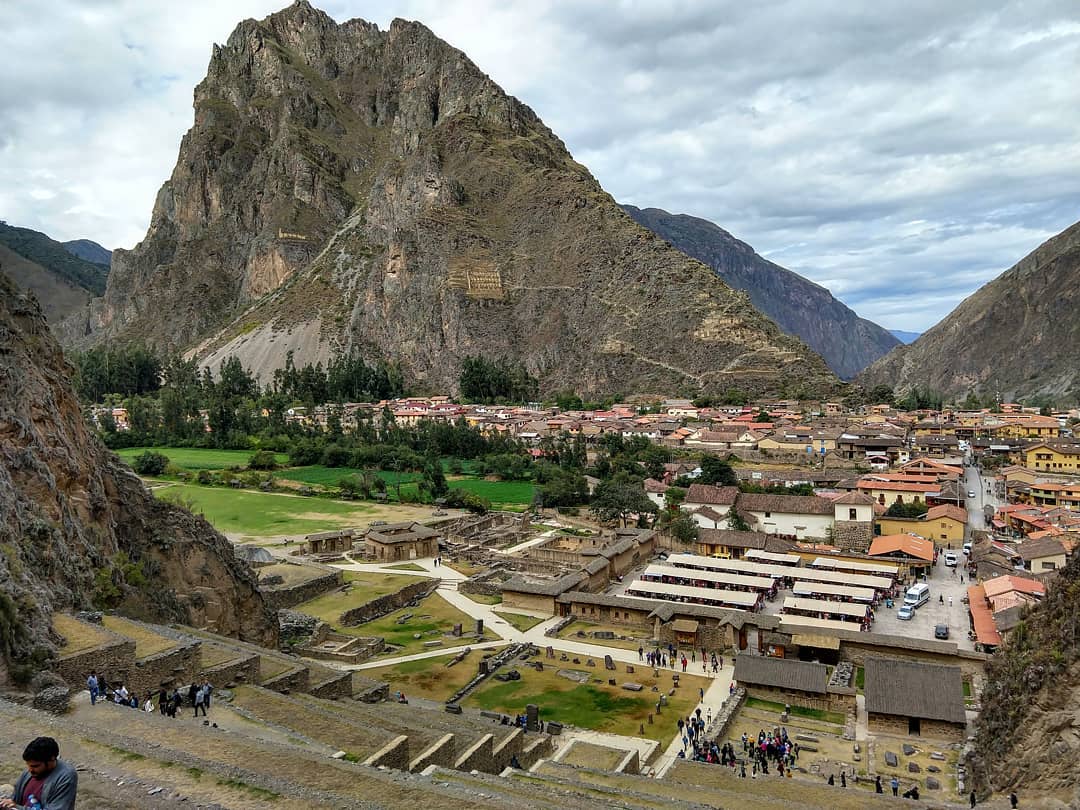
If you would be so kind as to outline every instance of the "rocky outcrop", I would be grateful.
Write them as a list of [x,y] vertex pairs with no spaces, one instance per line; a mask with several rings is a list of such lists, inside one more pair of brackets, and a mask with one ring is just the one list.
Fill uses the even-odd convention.
[[79,345],[111,338],[147,340],[161,347],[191,349],[212,367],[232,353],[265,377],[292,351],[298,365],[352,350],[400,363],[408,377],[434,389],[455,390],[463,357],[481,355],[523,362],[547,390],[666,392],[728,389],[825,393],[837,383],[819,356],[757,312],[748,297],[631,220],[528,107],[506,94],[465,56],[418,23],[395,20],[387,32],[359,19],[338,24],[303,1],[265,19],[243,21],[212,56],[207,77],[195,90],[195,124],[183,139],[177,166],[159,193],[146,238],[132,251],[115,251],[107,292],[87,317],[65,323],[64,339]]
[[34,297],[20,293],[8,278],[0,276],[0,682],[29,675],[48,664],[58,639],[49,628],[52,610],[86,608],[97,600],[133,616],[205,626],[252,641],[274,643],[277,622],[265,608],[251,569],[236,559],[227,540],[202,519],[153,497],[139,479],[88,432],[71,384],[72,368],[66,364]]
[[708,265],[731,287],[746,292],[754,306],[777,323],[786,332],[801,339],[822,356],[834,372],[844,378],[850,378],[901,343],[896,337],[875,323],[861,318],[823,287],[758,255],[753,248],[710,221],[683,214],[673,214],[658,208],[641,209],[628,205],[622,205],[633,219],[688,255]]
[[1016,791],[1032,806],[1080,807],[1080,776],[1073,765],[1080,754],[1080,566],[1080,556],[1074,555],[1067,565],[1049,582],[1045,600],[1026,611],[1020,623],[1012,630],[1006,645],[989,660],[986,673],[987,681],[980,698],[982,710],[976,723],[976,740],[968,761],[974,783],[979,793]]
[[1006,400],[1041,395],[1071,403],[1080,398],[1080,369],[1075,360],[1080,351],[1080,265],[1080,222],[1041,245],[1012,268],[978,290],[911,345],[898,348],[865,370],[858,380],[868,385],[886,383],[903,392],[919,385],[959,399],[971,391],[986,397],[999,395]]

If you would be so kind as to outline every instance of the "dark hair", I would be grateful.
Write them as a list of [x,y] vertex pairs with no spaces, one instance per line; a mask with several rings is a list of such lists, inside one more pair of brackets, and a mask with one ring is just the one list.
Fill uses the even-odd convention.
[[24,750],[22,757],[24,761],[31,762],[47,762],[59,756],[59,748],[57,742],[52,737],[38,737],[29,743]]

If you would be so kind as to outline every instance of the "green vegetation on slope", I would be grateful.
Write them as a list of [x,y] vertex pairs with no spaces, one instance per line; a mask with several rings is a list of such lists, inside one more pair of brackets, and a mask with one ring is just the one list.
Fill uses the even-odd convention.
[[0,242],[15,252],[75,284],[100,296],[104,293],[109,270],[107,266],[86,261],[72,254],[61,244],[53,240],[44,234],[27,228],[15,227],[0,221]]

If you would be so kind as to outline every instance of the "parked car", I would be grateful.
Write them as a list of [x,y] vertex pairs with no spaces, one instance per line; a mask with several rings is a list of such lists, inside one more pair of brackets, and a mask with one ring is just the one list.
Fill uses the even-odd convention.
[[949,627],[945,624],[937,624],[935,627],[934,634],[936,639],[949,639]]
[[957,566],[958,562],[958,555],[954,552],[950,551],[946,551],[943,556],[944,557],[944,561],[947,566],[953,567]]
[[974,490],[969,490],[967,493],[968,498],[974,499],[978,496]]
[[897,618],[900,620],[911,620],[915,614],[915,608],[910,605],[902,605],[897,612]]
[[973,547],[973,545],[971,541],[963,543],[963,551],[965,555],[970,555]]

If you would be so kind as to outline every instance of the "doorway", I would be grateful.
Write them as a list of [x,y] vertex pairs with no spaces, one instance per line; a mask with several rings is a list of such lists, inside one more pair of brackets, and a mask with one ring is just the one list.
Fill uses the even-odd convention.
[[913,717],[909,717],[908,722],[908,735],[921,736],[921,723],[920,718]]

